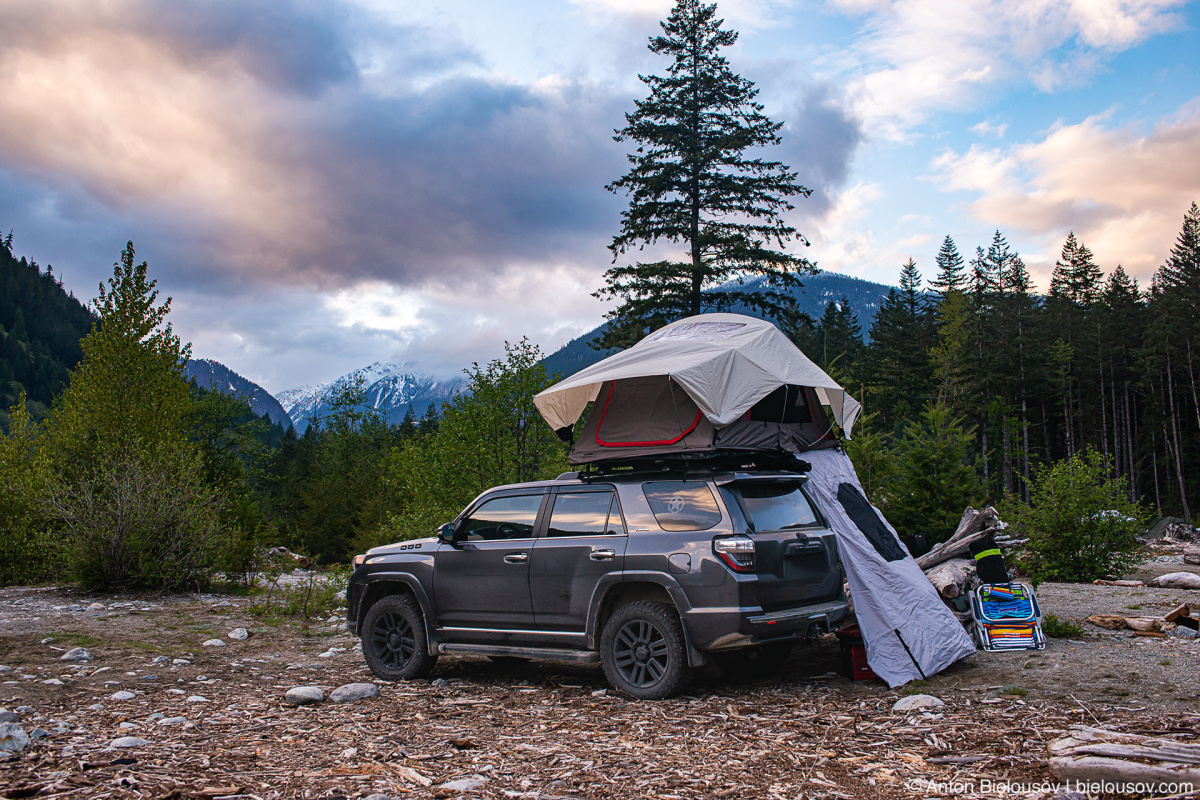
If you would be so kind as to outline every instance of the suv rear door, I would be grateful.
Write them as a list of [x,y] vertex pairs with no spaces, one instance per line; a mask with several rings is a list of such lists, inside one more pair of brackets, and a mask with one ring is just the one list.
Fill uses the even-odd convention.
[[750,533],[755,542],[755,559],[759,601],[763,609],[768,611],[795,607],[835,597],[840,593],[842,583],[835,538],[825,527],[814,506],[803,490],[803,478],[798,476],[743,479],[721,486],[726,502],[736,502],[752,529]]
[[546,528],[534,544],[530,580],[535,619],[538,630],[584,631],[594,590],[604,575],[623,570],[627,536],[615,491],[610,486],[590,486],[558,490],[551,497],[552,503]]

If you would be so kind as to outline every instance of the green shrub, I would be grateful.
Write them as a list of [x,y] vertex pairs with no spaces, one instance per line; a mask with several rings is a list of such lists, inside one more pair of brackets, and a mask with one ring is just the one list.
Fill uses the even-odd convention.
[[17,407],[11,409],[9,434],[0,434],[0,555],[0,585],[42,583],[60,578],[64,561],[61,541],[51,534],[41,499],[47,495],[51,474],[44,447],[42,432],[31,420],[22,398]]
[[1109,466],[1103,456],[1089,448],[1073,457],[1035,470],[1031,487],[1031,501],[1028,506],[1012,495],[1004,499],[999,508],[1002,518],[1011,521],[1017,533],[1030,539],[1021,564],[1035,582],[1054,581],[1083,581],[1122,576],[1139,563],[1137,534],[1146,528],[1148,513],[1130,499],[1125,478],[1108,478]]
[[1083,635],[1083,628],[1078,624],[1070,620],[1059,619],[1055,614],[1047,614],[1042,621],[1042,628],[1044,633],[1048,636],[1054,638],[1077,638]]
[[92,464],[73,463],[57,480],[46,502],[65,533],[71,573],[84,589],[146,589],[166,591],[183,589],[207,580],[218,529],[217,504],[213,493],[204,485],[201,462],[195,451],[184,446],[162,446],[138,449],[123,455],[102,455]]

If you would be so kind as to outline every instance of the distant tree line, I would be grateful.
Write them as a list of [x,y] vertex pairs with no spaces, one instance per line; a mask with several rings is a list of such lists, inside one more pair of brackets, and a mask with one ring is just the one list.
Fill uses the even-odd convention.
[[1065,239],[1046,294],[1034,293],[1027,267],[999,231],[967,261],[947,235],[937,256],[933,280],[926,291],[913,259],[901,266],[899,287],[888,294],[871,326],[867,345],[852,311],[843,303],[831,303],[821,321],[793,330],[793,337],[816,361],[859,394],[870,413],[852,450],[888,503],[888,483],[906,480],[897,458],[907,430],[915,421],[929,427],[928,407],[945,407],[969,434],[970,446],[965,455],[980,481],[978,500],[1011,495],[1030,501],[1036,469],[1093,450],[1101,457],[1106,475],[1124,480],[1129,499],[1163,513],[1191,519],[1200,488],[1200,235],[1200,211],[1194,203],[1185,214],[1180,234],[1148,287],[1142,287],[1118,264],[1105,275],[1089,248],[1072,233]]

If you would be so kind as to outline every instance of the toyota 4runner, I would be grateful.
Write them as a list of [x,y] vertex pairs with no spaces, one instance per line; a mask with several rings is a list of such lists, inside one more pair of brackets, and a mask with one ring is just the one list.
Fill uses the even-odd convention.
[[429,675],[440,653],[599,663],[612,686],[638,699],[662,699],[683,690],[693,669],[710,661],[733,676],[763,676],[783,666],[796,640],[827,632],[848,613],[835,539],[804,490],[805,475],[796,471],[725,470],[662,466],[655,469],[566,473],[555,480],[503,486],[484,492],[434,538],[398,542],[358,555],[348,591],[348,623],[361,638],[365,660],[377,676],[391,681]]

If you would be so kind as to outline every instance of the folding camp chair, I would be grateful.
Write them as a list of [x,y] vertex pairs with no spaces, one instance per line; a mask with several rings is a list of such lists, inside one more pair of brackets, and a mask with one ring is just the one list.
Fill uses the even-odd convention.
[[1042,649],[1046,646],[1046,640],[1041,628],[1041,612],[1035,595],[1030,587],[1020,583],[983,584],[971,593],[971,607],[974,620],[974,636],[980,648],[987,651]]

